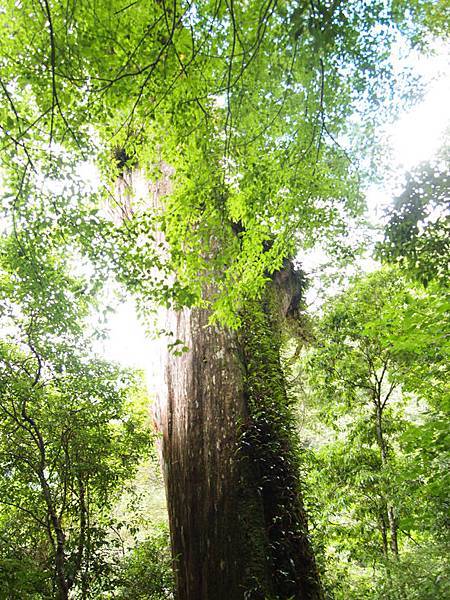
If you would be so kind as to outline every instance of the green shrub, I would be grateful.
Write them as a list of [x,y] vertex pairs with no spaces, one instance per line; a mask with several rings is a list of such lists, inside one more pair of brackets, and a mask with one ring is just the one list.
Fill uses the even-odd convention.
[[116,597],[119,600],[156,600],[169,600],[173,598],[174,585],[170,547],[169,534],[166,527],[160,527],[160,529],[135,547],[125,559],[122,565],[120,577],[119,591]]

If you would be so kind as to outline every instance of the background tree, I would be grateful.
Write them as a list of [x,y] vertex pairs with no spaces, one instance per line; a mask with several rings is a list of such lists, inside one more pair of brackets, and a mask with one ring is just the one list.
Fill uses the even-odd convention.
[[137,376],[95,358],[88,352],[90,343],[84,332],[89,300],[81,293],[83,281],[68,274],[63,257],[54,255],[50,249],[38,253],[37,244],[30,245],[16,229],[16,236],[2,236],[0,249],[2,330],[0,344],[0,513],[2,553],[0,587],[5,598],[25,597],[68,598],[76,592],[80,598],[90,598],[105,581],[114,564],[114,541],[111,537],[111,509],[115,499],[138,464],[141,454],[150,450],[151,439],[144,411],[131,401],[138,387]]
[[414,278],[426,285],[433,281],[438,283],[444,287],[448,285],[449,264],[448,259],[450,252],[449,244],[450,218],[448,207],[448,200],[450,189],[450,181],[446,167],[448,160],[448,148],[443,148],[435,159],[427,163],[423,163],[412,172],[407,174],[404,190],[396,199],[388,214],[389,220],[385,229],[385,238],[383,243],[379,245],[378,254],[384,261],[398,264]]
[[[335,304],[322,321],[317,350],[311,357],[311,372],[310,385],[314,386],[315,393],[322,401],[326,399],[324,410],[330,423],[337,418],[344,417],[348,410],[355,411],[354,416],[348,426],[352,431],[352,438],[363,436],[367,438],[368,446],[367,462],[376,468],[374,476],[378,479],[377,501],[374,497],[375,517],[378,521],[380,534],[380,548],[386,557],[391,551],[394,556],[398,556],[398,517],[393,503],[396,493],[390,489],[390,458],[392,454],[388,431],[392,432],[393,426],[389,402],[399,384],[391,348],[377,333],[376,323],[383,317],[389,302],[389,309],[396,310],[402,305],[404,294],[399,294],[398,274],[387,272],[368,276],[363,282],[354,284]],[[374,445],[379,456],[368,459]],[[336,426],[343,426],[338,420]]]
[[[330,562],[331,597],[379,598],[444,598],[448,592],[448,565],[445,558],[448,541],[442,516],[447,509],[444,494],[447,477],[444,466],[448,449],[442,424],[447,418],[448,390],[445,383],[448,352],[446,340],[436,343],[438,330],[444,335],[448,328],[445,311],[437,310],[433,290],[412,284],[397,270],[383,270],[358,279],[325,310],[315,347],[308,355],[307,362],[309,405],[312,409],[312,445],[317,449],[311,456],[310,494],[317,527],[316,536]],[[419,567],[425,553],[430,557],[426,568]],[[417,332],[419,314],[421,331]]]
[[[411,450],[417,443],[427,450],[419,454],[420,460],[410,460],[411,475],[419,483],[416,490],[421,499],[410,508],[413,514],[419,506],[425,508],[422,517],[425,527],[437,527],[435,533],[439,539],[445,539],[447,506],[442,494],[442,482],[446,480],[444,455],[449,451],[445,425],[449,416],[448,360],[449,353],[448,338],[448,316],[450,308],[448,297],[448,246],[449,218],[448,207],[449,179],[445,169],[448,148],[444,145],[433,159],[421,165],[408,176],[404,189],[394,203],[385,232],[385,239],[378,249],[379,256],[386,262],[398,263],[414,283],[414,297],[403,310],[401,326],[389,332],[390,341],[397,354],[397,361],[403,365],[403,388],[427,402],[422,421],[410,429],[407,438],[407,444]],[[434,516],[430,523],[426,514],[428,507]]]

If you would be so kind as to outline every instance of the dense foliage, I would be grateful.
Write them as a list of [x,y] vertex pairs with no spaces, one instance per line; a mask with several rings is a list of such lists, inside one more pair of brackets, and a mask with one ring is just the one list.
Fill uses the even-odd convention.
[[448,466],[449,446],[448,427],[449,411],[448,366],[449,362],[448,325],[449,304],[446,289],[435,282],[425,288],[395,268],[386,268],[370,275],[358,277],[346,291],[327,307],[319,323],[314,346],[303,357],[303,370],[306,380],[303,398],[310,416],[310,500],[316,526],[316,539],[327,568],[330,598],[447,598],[450,587],[448,556]]
[[[411,73],[395,73],[390,51],[399,34],[408,45],[430,30],[446,28],[441,13],[422,0],[409,6],[402,2],[302,2],[253,0],[248,2],[204,1],[193,4],[183,0],[170,3],[149,0],[125,5],[119,0],[105,3],[22,0],[19,8],[10,0],[0,15],[2,36],[1,125],[4,136],[2,162],[6,169],[11,207],[20,216],[28,188],[43,190],[33,171],[64,179],[80,160],[96,160],[103,173],[99,194],[119,211],[121,226],[93,223],[105,213],[88,214],[80,176],[72,178],[70,205],[50,202],[45,205],[46,219],[54,218],[90,252],[100,253],[134,292],[148,299],[185,304],[213,302],[216,318],[236,326],[243,297],[259,295],[269,274],[281,266],[283,258],[328,237],[334,246],[342,245],[347,221],[360,213],[362,207],[356,156],[376,138],[377,124],[419,88]],[[153,183],[149,198],[132,199],[130,170],[139,167]],[[214,297],[205,299],[204,284],[214,281]],[[154,243],[158,230],[164,230],[166,249]],[[124,177],[124,194],[118,194],[115,187],[118,175]],[[343,138],[355,140],[355,148],[340,145]],[[163,211],[158,207],[160,195],[166,196]]]
[[24,231],[16,221],[13,235],[2,235],[0,242],[0,303],[1,309],[0,372],[0,596],[7,599],[65,597],[68,592],[82,598],[92,597],[108,588],[118,568],[119,540],[114,532],[119,522],[112,511],[124,488],[132,486],[133,475],[143,456],[150,452],[151,440],[142,382],[137,374],[125,371],[96,357],[92,349],[93,340],[89,330],[93,297],[84,278],[71,275],[65,252],[58,252],[40,239],[32,229]]
[[426,285],[432,281],[437,281],[444,286],[448,285],[450,245],[450,217],[448,203],[450,192],[450,181],[447,168],[449,155],[448,148],[444,148],[432,162],[422,164],[412,173],[408,173],[404,190],[396,199],[389,213],[389,220],[385,233],[384,243],[379,245],[379,255],[386,260],[398,263],[414,277]]
[[165,528],[161,529],[153,533],[146,539],[138,544],[122,563],[117,588],[117,595],[112,596],[120,600],[127,600],[132,597],[138,600],[169,600],[173,598],[173,590],[174,586],[172,568],[172,560],[170,552],[170,545],[168,532]]

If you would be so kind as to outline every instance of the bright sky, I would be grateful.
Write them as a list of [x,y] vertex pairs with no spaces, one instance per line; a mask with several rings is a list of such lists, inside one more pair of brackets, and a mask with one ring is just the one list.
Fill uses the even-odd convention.
[[132,367],[141,369],[147,372],[152,354],[156,350],[154,342],[145,335],[144,329],[137,319],[134,303],[129,299],[119,305],[116,312],[112,314],[108,321],[110,332],[109,337],[100,344],[99,351],[109,360],[116,361],[127,367]]
[[[448,76],[432,84],[424,100],[416,107],[402,116],[395,124],[386,130],[386,139],[393,149],[394,165],[394,173],[401,176],[419,163],[427,160],[435,154],[444,141],[446,130],[450,125],[450,77]],[[367,195],[367,202],[370,215],[373,221],[379,222],[385,209],[391,202],[395,194],[395,187],[399,184],[394,180],[386,179],[381,187],[372,186]]]
[[[372,185],[367,189],[366,198],[369,221],[375,225],[383,224],[386,210],[401,190],[404,175],[418,164],[431,158],[441,147],[450,128],[450,76],[448,48],[439,47],[435,56],[425,58],[420,56],[414,60],[414,70],[428,81],[428,89],[422,102],[403,114],[396,122],[386,127],[383,136],[386,146],[391,148],[392,160],[390,173],[386,172],[382,184]],[[322,301],[320,294],[320,274],[328,272],[324,265],[330,260],[320,248],[309,252],[303,262],[306,269],[312,276],[312,283],[306,297],[308,305],[318,308]],[[370,257],[358,261],[358,268],[349,266],[346,271],[348,277],[358,270],[370,271],[377,268],[377,262]],[[336,284],[334,292],[339,289]],[[327,294],[331,293],[329,288]]]
[[[393,148],[394,163],[393,176],[387,177],[382,186],[373,186],[368,189],[367,200],[370,219],[375,223],[380,223],[385,209],[390,204],[398,189],[398,179],[408,170],[432,156],[443,142],[445,131],[450,126],[450,76],[443,76],[431,84],[423,101],[413,109],[405,114],[394,124],[386,128],[385,134],[386,140]],[[148,372],[147,366],[151,363],[152,353],[157,352],[157,346],[151,340],[147,339],[137,319],[133,304],[130,300],[121,304],[109,320],[110,336],[103,344],[102,351],[106,358],[120,362],[125,366],[131,366],[141,368]],[[417,71],[428,77],[432,77],[439,73],[448,73],[448,56],[444,50],[436,57],[426,59],[422,58],[417,61]],[[304,265],[309,272],[319,268],[324,259],[323,253],[315,252],[308,257],[308,264]],[[368,260],[366,266],[368,270],[373,268],[374,261]],[[314,302],[314,289],[309,296],[309,302]]]

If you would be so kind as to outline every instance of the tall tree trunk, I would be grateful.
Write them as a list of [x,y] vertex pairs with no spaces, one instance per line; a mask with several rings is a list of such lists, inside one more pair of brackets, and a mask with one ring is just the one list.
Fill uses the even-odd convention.
[[[376,417],[376,428],[377,440],[380,451],[381,461],[383,469],[387,468],[388,462],[387,446],[384,437],[382,417],[383,411],[383,406],[381,400],[375,402],[376,411],[375,409]],[[386,505],[387,519],[389,524],[390,540],[390,548],[394,557],[398,558],[398,527],[394,509],[391,503],[387,500]]]
[[[293,421],[285,389],[280,360],[279,305],[285,311],[291,302],[293,290],[283,290],[280,298],[276,299],[271,285],[263,301],[251,303],[243,317],[243,327],[239,333],[215,326],[208,326],[209,314],[205,309],[187,309],[168,315],[168,329],[190,349],[180,357],[164,353],[165,390],[159,397],[158,406],[173,553],[176,565],[177,600],[235,600],[276,598],[280,599],[317,600],[323,598],[313,554],[307,534],[307,524],[299,488],[299,476],[293,442]],[[290,276],[278,273],[276,285]]]
[[[299,298],[299,281],[290,263],[286,262],[284,268],[274,276],[262,301],[250,303],[242,315],[243,327],[238,333],[216,326],[209,326],[210,313],[203,309],[186,309],[166,312],[161,326],[172,333],[168,342],[182,340],[189,350],[178,356],[170,352],[170,345],[164,342],[160,352],[160,373],[164,374],[155,405],[155,421],[162,434],[161,451],[166,488],[173,554],[176,571],[177,600],[322,600],[323,595],[307,531],[307,524],[300,491],[299,472],[294,444],[294,422],[286,393],[280,360],[281,324],[287,313],[293,310]],[[128,172],[118,183],[119,205],[130,208],[120,214],[133,214],[133,198],[141,197],[146,205],[163,212],[160,197],[170,192],[171,167],[162,164],[163,179],[155,184],[149,183],[138,169]],[[155,243],[165,243],[162,232],[154,232]]]

